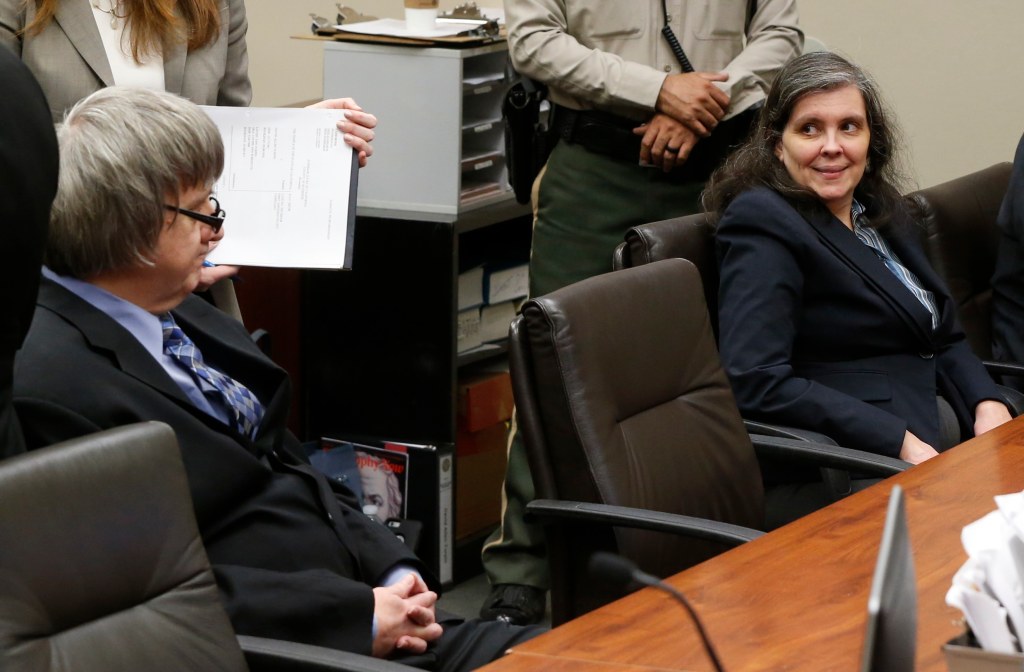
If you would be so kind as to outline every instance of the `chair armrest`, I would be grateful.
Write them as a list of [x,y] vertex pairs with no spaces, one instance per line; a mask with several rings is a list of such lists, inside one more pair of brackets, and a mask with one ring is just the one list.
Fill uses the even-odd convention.
[[797,461],[821,467],[836,468],[879,475],[883,477],[897,474],[907,469],[911,464],[905,461],[873,453],[827,444],[770,436],[752,434],[750,437],[758,457],[787,461]]
[[1003,362],[988,360],[984,360],[983,364],[988,372],[993,375],[1006,375],[1024,377],[1024,364],[1013,362]]
[[250,337],[251,339],[257,346],[268,358],[272,356],[272,340],[271,335],[266,329],[260,328],[251,332]]
[[529,517],[570,521],[581,521],[677,534],[736,546],[759,537],[763,532],[744,527],[722,522],[682,515],[637,508],[585,502],[537,499],[528,503],[526,510]]
[[999,392],[1013,417],[1016,417],[1024,413],[1024,394],[1013,388],[1002,385],[997,385]]
[[838,445],[834,440],[823,434],[809,430],[779,425],[770,424],[744,419],[745,427],[749,435],[760,435],[799,440],[828,445]]
[[237,639],[252,672],[411,672],[413,668],[394,662],[330,648],[266,638],[238,635]]

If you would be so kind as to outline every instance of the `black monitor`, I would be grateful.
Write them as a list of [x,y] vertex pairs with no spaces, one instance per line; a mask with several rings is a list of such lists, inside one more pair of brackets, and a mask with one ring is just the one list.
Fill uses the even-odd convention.
[[893,486],[880,548],[868,602],[868,614],[861,668],[861,672],[913,672],[915,663],[917,609],[915,575],[906,519],[903,491],[899,486]]

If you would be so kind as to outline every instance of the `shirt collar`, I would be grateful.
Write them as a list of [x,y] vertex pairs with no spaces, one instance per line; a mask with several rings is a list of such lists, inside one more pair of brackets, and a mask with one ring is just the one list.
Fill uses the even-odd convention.
[[862,225],[860,219],[866,214],[866,208],[858,201],[854,199],[851,206],[851,218],[856,228]]
[[135,337],[153,357],[157,357],[163,353],[163,335],[159,317],[130,302],[115,295],[93,284],[73,277],[59,275],[44,265],[42,275],[73,293],[113,319]]

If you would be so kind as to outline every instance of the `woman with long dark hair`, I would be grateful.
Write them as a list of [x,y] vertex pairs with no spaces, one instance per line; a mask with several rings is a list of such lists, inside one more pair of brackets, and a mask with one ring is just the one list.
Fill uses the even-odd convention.
[[873,82],[860,68],[834,53],[820,52],[800,56],[784,67],[772,86],[750,139],[713,175],[705,195],[705,208],[722,214],[716,233],[720,267],[720,352],[744,417],[819,431],[848,446],[921,463],[947,447],[1011,419],[995,385],[969,347],[956,320],[954,302],[920,249],[914,214],[901,195],[902,180],[896,159],[898,134]]

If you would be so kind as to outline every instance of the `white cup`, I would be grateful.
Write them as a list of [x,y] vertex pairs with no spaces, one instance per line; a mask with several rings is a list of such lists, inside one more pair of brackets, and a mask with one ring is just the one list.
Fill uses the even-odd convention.
[[405,19],[407,29],[411,32],[420,32],[433,31],[437,26],[438,9],[436,7],[427,9],[419,8],[407,8],[405,10]]

